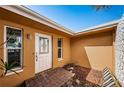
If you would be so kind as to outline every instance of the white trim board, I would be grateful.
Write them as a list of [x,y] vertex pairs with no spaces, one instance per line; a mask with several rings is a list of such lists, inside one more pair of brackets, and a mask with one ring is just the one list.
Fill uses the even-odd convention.
[[85,33],[91,32],[104,29],[109,28],[116,26],[118,25],[116,24],[118,24],[120,20],[116,20],[114,21],[109,22],[99,25],[95,26],[85,29],[81,30],[76,33],[75,34],[75,35],[79,35]]

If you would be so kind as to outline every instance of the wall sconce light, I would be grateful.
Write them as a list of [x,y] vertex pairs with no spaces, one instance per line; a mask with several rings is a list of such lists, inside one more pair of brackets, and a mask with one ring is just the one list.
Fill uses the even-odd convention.
[[27,39],[31,40],[32,39],[32,35],[31,34],[27,34]]

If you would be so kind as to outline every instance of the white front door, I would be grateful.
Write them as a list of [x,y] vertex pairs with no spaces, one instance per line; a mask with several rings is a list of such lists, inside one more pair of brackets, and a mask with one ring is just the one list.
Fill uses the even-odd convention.
[[35,73],[36,73],[46,70],[50,68],[52,68],[52,41],[51,36],[43,34],[39,34],[37,32],[35,35]]

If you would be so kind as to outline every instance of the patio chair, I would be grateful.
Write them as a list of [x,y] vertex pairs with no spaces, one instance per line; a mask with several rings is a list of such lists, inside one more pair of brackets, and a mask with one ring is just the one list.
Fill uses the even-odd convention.
[[110,69],[106,67],[102,72],[103,76],[103,82],[101,86],[104,87],[121,87],[121,86],[119,82],[113,74]]

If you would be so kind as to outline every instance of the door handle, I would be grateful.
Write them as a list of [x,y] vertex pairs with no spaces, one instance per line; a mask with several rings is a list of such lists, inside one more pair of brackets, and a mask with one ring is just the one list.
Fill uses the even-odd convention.
[[38,56],[36,51],[36,62],[38,62]]

